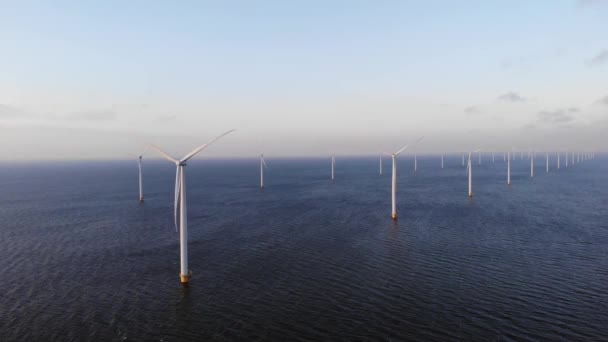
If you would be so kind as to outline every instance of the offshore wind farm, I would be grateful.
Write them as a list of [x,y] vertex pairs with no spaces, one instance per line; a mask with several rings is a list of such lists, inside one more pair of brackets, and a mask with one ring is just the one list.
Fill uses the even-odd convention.
[[0,342],[36,341],[608,341],[608,91],[608,45],[608,2],[590,0],[482,2],[371,2],[319,1],[153,2],[107,0],[103,2],[11,2],[0,10],[0,257]]

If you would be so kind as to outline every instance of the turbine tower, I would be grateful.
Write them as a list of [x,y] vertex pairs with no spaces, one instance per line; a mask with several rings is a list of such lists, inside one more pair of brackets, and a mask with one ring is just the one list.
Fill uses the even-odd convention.
[[472,189],[472,153],[476,153],[480,151],[479,149],[476,150],[472,152],[469,152],[467,168],[468,180],[468,197],[472,197],[473,196]]
[[530,166],[530,177],[533,178],[534,176],[534,159],[533,154],[530,158],[531,163]]
[[[396,157],[410,146],[406,145],[395,153],[390,153],[384,152],[388,155],[391,155],[392,159],[392,180],[391,203],[391,218],[396,221],[397,218],[396,203],[396,176],[397,170],[396,161]],[[422,135],[414,144],[414,145],[425,137]]]
[[331,164],[331,180],[333,181],[335,179],[334,176],[335,157],[332,153]]
[[260,188],[263,189],[264,187],[264,168],[267,168],[267,166],[265,162],[263,153],[261,153],[260,158]]
[[137,156],[138,165],[139,181],[139,201],[142,202],[144,201],[143,190],[142,171],[142,160],[143,156],[147,151],[147,147],[141,154]]
[[218,136],[206,144],[195,149],[181,159],[174,158],[157,147],[153,145],[150,146],[155,149],[166,159],[171,162],[175,163],[176,167],[176,177],[174,203],[174,223],[177,231],[178,223],[178,207],[179,209],[179,223],[180,245],[180,280],[183,285],[187,284],[191,275],[191,272],[188,267],[188,248],[187,244],[188,238],[187,211],[186,183],[185,172],[187,161],[214,142],[235,130],[233,129]]
[[511,183],[511,153],[509,150],[507,157],[507,183],[510,187]]

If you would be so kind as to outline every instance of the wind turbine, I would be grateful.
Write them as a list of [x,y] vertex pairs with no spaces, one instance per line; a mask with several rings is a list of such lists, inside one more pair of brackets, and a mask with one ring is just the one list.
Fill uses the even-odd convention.
[[472,198],[472,153],[476,153],[480,151],[478,148],[477,150],[470,152],[469,152],[467,168],[468,180],[468,196]]
[[534,176],[534,159],[533,154],[530,158],[531,163],[530,166],[531,170],[530,168],[531,173],[530,176],[532,179]]
[[260,158],[260,186],[262,190],[264,187],[264,170],[265,166],[267,169],[267,166],[265,162],[263,153],[261,153]]
[[565,166],[568,167],[568,152],[566,152],[565,155],[566,159],[565,162]]
[[445,168],[444,167],[444,154],[442,154],[441,157],[441,169]]
[[575,154],[573,151],[572,154],[571,163],[573,166],[576,162],[575,158]]
[[[391,207],[392,209],[391,216],[393,220],[397,220],[396,203],[396,172],[397,174],[396,157],[410,146],[408,144],[394,153],[390,153],[384,152],[388,155],[391,155],[392,159],[392,191],[391,198],[392,202]],[[423,136],[416,140],[413,145],[414,145],[424,138]]]
[[379,174],[382,175],[382,154],[380,154],[379,163]]
[[511,151],[509,151],[507,157],[507,183],[510,187],[511,183]]
[[335,161],[335,157],[332,153],[331,164],[331,179],[333,182],[334,178],[334,171]]
[[557,168],[559,171],[560,167],[560,152],[557,152]]
[[547,151],[546,154],[546,174],[549,174],[549,155]]
[[185,169],[188,160],[207,147],[219,139],[235,130],[233,129],[216,137],[207,143],[193,150],[181,159],[174,158],[157,147],[153,145],[149,145],[158,151],[163,157],[176,165],[176,177],[174,203],[174,223],[177,231],[178,219],[178,208],[179,206],[180,242],[180,280],[182,284],[187,284],[191,275],[191,272],[188,267],[188,249],[187,242],[188,238],[187,213],[187,206]]
[[139,201],[142,202],[144,201],[143,191],[142,172],[142,159],[143,155],[147,152],[147,147],[140,155],[136,156],[137,158],[138,163],[139,179]]

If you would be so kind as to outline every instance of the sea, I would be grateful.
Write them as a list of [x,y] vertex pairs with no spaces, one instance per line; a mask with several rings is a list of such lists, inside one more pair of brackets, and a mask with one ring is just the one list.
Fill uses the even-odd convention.
[[137,161],[0,162],[0,341],[570,341],[608,341],[608,155],[565,167],[563,154],[559,171],[553,154],[548,175],[543,154],[536,157],[534,178],[530,178],[530,160],[519,157],[512,162],[512,184],[507,186],[507,169],[502,154],[473,161],[473,198],[467,196],[467,178],[460,154],[446,155],[443,169],[438,155],[418,156],[418,170],[414,172],[413,155],[399,155],[397,169],[397,220],[391,220],[391,158],[384,158],[384,175],[379,175],[379,157],[336,157],[335,180],[331,180],[331,158],[266,158],[265,189],[260,189],[259,159],[194,159],[186,167],[189,228],[189,262],[193,275],[187,288],[179,282],[179,237],[173,221],[175,165],[163,160],[143,159],[144,203],[139,203]]

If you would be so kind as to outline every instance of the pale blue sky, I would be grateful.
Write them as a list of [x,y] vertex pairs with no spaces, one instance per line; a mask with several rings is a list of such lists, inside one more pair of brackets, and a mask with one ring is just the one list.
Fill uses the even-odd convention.
[[608,0],[554,1],[193,1],[158,2],[142,1],[11,1],[0,4],[0,144],[14,146],[12,150],[0,149],[0,159],[49,159],[120,158],[148,142],[157,143],[177,155],[227,129],[238,128],[238,133],[207,152],[211,155],[246,156],[265,151],[267,155],[371,154],[395,148],[423,134],[428,137],[419,148],[427,152],[458,151],[482,144],[494,150],[514,145],[558,149],[606,146],[602,129],[608,129]]

